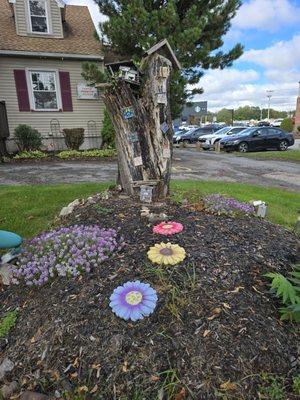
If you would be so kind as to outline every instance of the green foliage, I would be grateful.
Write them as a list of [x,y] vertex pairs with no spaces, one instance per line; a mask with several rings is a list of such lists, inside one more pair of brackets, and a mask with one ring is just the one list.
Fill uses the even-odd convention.
[[20,151],[28,151],[37,150],[41,147],[42,143],[42,141],[41,134],[35,129],[28,125],[23,124],[16,126],[14,134],[16,143]]
[[102,140],[103,140],[102,147],[107,148],[115,148],[115,130],[108,113],[105,109],[104,114],[103,124],[101,132]]
[[270,375],[265,375],[267,376],[262,377],[266,384],[266,386],[261,386],[259,389],[260,394],[264,396],[263,398],[270,400],[285,400],[286,398],[285,390],[284,386],[284,382],[283,378]]
[[18,314],[17,310],[15,310],[13,311],[7,312],[0,323],[0,338],[7,336],[9,332],[15,325],[17,318],[17,314]]
[[293,390],[296,395],[300,395],[300,375],[296,375],[298,376],[293,377]]
[[280,128],[288,132],[292,132],[293,130],[293,123],[292,119],[288,118],[285,118],[282,122]]
[[220,122],[225,122],[227,124],[231,124],[232,122],[232,111],[231,111],[227,109],[223,108],[217,114],[217,121]]
[[65,141],[65,143],[68,149],[73,150],[79,150],[80,146],[83,144],[84,140],[84,128],[75,128],[69,129],[65,128],[63,130]]
[[12,158],[16,159],[41,159],[47,157],[47,154],[39,150],[35,150],[33,151],[24,151],[19,153]]
[[223,69],[232,65],[233,61],[240,57],[243,50],[239,43],[227,52],[220,50],[223,45],[223,38],[230,28],[230,22],[241,4],[241,0],[208,0],[204,1],[194,0],[168,0],[164,1],[132,0],[127,1],[119,0],[94,0],[99,6],[100,12],[109,18],[100,24],[101,40],[106,41],[108,51],[112,50],[121,55],[138,60],[142,58],[146,49],[165,38],[169,41],[183,67],[183,74],[175,73],[172,78],[171,91],[171,105],[173,118],[178,116],[184,103],[189,96],[199,93],[199,88],[189,91],[185,89],[186,84],[194,85],[198,83],[203,74],[203,70],[219,68]]
[[290,278],[285,278],[282,274],[276,273],[269,273],[264,275],[272,280],[271,287],[271,291],[273,291],[278,298],[280,298],[284,306],[280,309],[281,315],[281,320],[289,320],[297,322],[300,322],[300,299],[299,295],[300,291],[300,264],[294,267],[296,268],[290,273]]
[[297,127],[298,132],[300,132],[300,126]]
[[83,62],[85,63],[82,63],[82,76],[90,85],[94,85],[97,83],[102,83],[107,82],[108,78],[105,72],[102,71],[96,63],[87,62]]
[[103,149],[99,150],[95,149],[97,150],[87,150],[81,151],[75,150],[63,151],[57,154],[57,158],[58,157],[62,159],[78,158],[95,157],[113,157],[116,155],[116,151],[113,149]]

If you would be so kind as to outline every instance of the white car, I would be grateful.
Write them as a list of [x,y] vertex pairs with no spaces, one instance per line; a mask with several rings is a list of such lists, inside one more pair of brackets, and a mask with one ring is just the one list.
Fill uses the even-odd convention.
[[198,141],[202,143],[202,147],[205,151],[206,150],[213,148],[215,144],[223,138],[230,135],[234,135],[247,128],[244,126],[233,126],[235,127],[229,126],[227,126],[220,129],[212,134],[206,135],[200,137]]
[[283,120],[283,118],[279,118],[279,119],[274,120],[272,124],[270,124],[274,127],[280,127]]

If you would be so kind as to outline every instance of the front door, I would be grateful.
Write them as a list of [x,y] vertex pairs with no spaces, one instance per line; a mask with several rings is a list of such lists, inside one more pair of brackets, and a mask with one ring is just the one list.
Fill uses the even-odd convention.
[[252,136],[250,141],[249,142],[249,146],[251,150],[260,150],[264,149],[265,145],[266,137],[266,128],[258,128],[254,133]]

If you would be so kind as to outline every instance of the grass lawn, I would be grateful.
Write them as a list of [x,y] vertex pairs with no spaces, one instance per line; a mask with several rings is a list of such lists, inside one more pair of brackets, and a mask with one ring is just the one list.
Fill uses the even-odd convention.
[[[62,207],[77,198],[82,198],[98,192],[108,187],[109,183],[105,184],[85,183],[86,184],[54,185],[14,186],[0,186],[0,227],[3,229],[14,231],[25,237],[30,237],[44,230],[49,229],[51,223]],[[173,198],[178,201],[188,198],[196,202],[203,195],[217,192],[231,196],[243,201],[258,199],[266,201],[269,206],[269,211],[268,218],[274,222],[292,228],[295,224],[300,206],[300,194],[279,189],[244,184],[200,181],[172,181]]]
[[249,157],[257,159],[276,160],[289,161],[293,162],[300,163],[300,150],[288,150],[286,151],[275,151],[255,152],[251,152],[244,154],[238,153],[234,153],[235,155]]

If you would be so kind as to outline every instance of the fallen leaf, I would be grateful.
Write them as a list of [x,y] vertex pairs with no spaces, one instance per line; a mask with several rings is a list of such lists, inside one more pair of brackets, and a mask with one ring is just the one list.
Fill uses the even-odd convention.
[[211,331],[209,330],[205,330],[203,334],[203,337],[205,337],[209,335]]
[[122,368],[122,371],[126,373],[128,370],[127,366],[128,368],[128,361],[127,363],[126,359]]
[[156,382],[160,380],[160,378],[156,375],[152,375],[151,377],[151,381],[154,382]]
[[75,373],[71,373],[70,376],[72,378],[77,378],[78,374],[77,372],[73,372]]
[[226,303],[224,303],[222,304],[224,308],[229,309],[231,309],[231,307]]
[[216,308],[212,310],[213,314],[213,315],[209,317],[208,316],[208,320],[212,320],[216,318],[220,315],[221,311],[222,311],[221,308]]
[[237,386],[235,383],[230,382],[230,380],[227,380],[229,381],[223,383],[220,385],[220,389],[225,390],[223,391],[227,391],[236,390]]
[[231,293],[238,293],[245,288],[241,286],[238,286],[238,287],[234,289],[235,290],[228,292]]
[[186,392],[185,388],[182,388],[178,394],[176,395],[175,400],[183,400],[185,398],[186,394]]
[[78,388],[79,392],[88,392],[89,390],[87,386],[82,386]]
[[91,391],[90,392],[91,394],[96,393],[98,389],[98,385],[95,385]]

